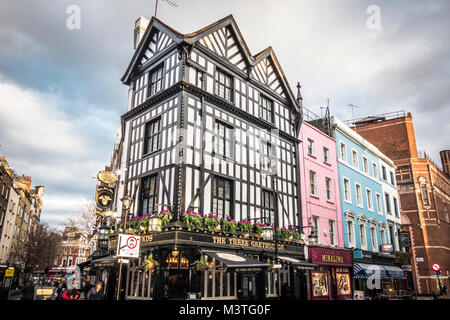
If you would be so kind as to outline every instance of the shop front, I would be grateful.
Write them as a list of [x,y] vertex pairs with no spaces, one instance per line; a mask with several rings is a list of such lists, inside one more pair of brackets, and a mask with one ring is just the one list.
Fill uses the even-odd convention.
[[[193,299],[209,300],[234,299],[251,300],[280,298],[283,293],[283,288],[289,288],[293,298],[298,299],[306,296],[305,280],[301,280],[306,271],[301,268],[314,268],[304,260],[304,245],[299,243],[281,241],[276,244],[272,241],[268,241],[257,238],[227,235],[219,233],[213,234],[205,232],[190,232],[179,229],[141,235],[140,257],[129,261],[123,268],[121,296],[128,300],[164,300]],[[116,263],[107,267],[93,261],[91,265],[97,272],[97,277],[105,272],[109,278],[117,275]],[[116,241],[112,235],[110,248],[112,253]],[[113,282],[108,282],[109,287],[113,286]]]
[[353,265],[354,273],[354,287],[366,300],[379,299],[401,299],[406,295],[403,291],[403,285],[406,278],[403,270],[394,264],[395,257],[392,255],[381,254],[357,250],[354,253]]
[[311,300],[343,300],[352,299],[351,271],[352,265],[352,251],[344,249],[336,249],[324,247],[309,247],[308,249],[310,262],[319,266],[313,270],[310,271]]

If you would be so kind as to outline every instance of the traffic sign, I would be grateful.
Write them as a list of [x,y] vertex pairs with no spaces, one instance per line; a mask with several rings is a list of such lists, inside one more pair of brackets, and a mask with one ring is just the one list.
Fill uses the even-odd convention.
[[437,272],[440,270],[440,265],[436,263],[432,265],[432,269]]
[[123,234],[119,234],[118,242],[117,247],[117,256],[120,257],[124,257],[135,258],[139,257],[140,241],[140,236]]

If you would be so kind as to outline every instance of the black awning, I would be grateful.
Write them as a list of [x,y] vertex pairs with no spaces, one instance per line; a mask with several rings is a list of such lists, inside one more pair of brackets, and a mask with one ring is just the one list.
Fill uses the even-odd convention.
[[223,251],[212,251],[202,250],[202,253],[223,263],[226,267],[231,268],[255,268],[270,267],[267,263],[262,262],[239,253]]
[[306,261],[301,260],[297,258],[285,256],[278,256],[278,259],[284,262],[284,263],[292,265],[300,269],[307,270],[314,270],[318,265],[310,263]]

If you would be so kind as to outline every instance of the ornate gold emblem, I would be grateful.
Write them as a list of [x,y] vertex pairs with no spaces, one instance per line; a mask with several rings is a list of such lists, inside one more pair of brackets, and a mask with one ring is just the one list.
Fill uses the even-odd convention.
[[118,181],[118,177],[111,171],[109,171],[103,170],[105,171],[100,171],[97,175],[97,179],[102,182],[108,184],[112,184]]

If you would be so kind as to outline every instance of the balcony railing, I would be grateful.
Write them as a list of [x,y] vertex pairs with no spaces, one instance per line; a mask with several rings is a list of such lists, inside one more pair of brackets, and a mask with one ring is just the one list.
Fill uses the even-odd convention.
[[398,118],[403,117],[404,117],[408,114],[404,111],[396,111],[394,112],[386,113],[377,115],[364,117],[348,120],[343,121],[345,124],[351,127],[363,125],[371,123],[375,123],[379,122]]
[[427,159],[431,162],[439,169],[443,172],[444,172],[443,169],[440,164],[439,164],[435,161],[427,154],[425,150],[419,150],[418,153],[418,158]]

